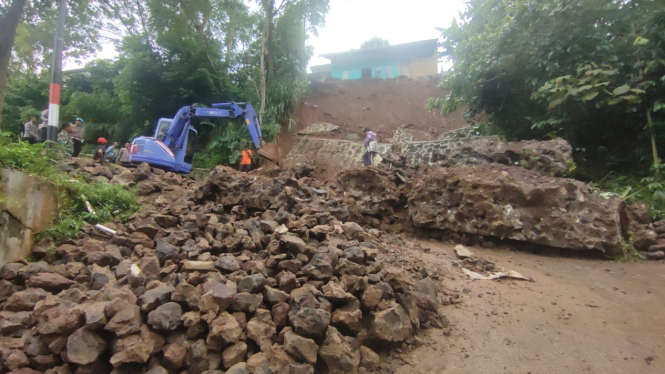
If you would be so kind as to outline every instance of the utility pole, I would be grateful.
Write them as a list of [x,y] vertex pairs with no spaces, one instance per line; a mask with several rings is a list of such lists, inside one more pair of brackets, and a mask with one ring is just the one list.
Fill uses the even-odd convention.
[[67,0],[60,0],[60,6],[58,15],[57,26],[55,37],[53,60],[51,72],[51,79],[49,99],[49,105],[47,135],[47,140],[54,143],[57,139],[59,118],[60,101],[60,97],[62,81],[62,59],[63,45],[64,23],[67,10]]

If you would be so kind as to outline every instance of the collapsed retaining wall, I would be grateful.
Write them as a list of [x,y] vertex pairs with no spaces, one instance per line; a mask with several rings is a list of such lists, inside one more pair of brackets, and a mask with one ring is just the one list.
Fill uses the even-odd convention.
[[402,146],[402,151],[410,162],[416,164],[428,164],[433,163],[441,159],[441,155],[447,155],[458,149],[463,145],[465,140],[477,136],[470,126],[462,129],[451,131],[443,134],[436,140],[428,141],[408,142]]
[[[362,156],[364,151],[362,142],[315,138],[309,137],[298,137],[296,142],[288,154],[285,159],[287,166],[295,165],[296,163],[311,162],[314,160],[325,160],[330,168],[346,169],[355,167],[362,166]],[[393,144],[380,143],[379,148],[379,154],[390,152]],[[377,162],[381,162],[378,158]]]
[[[333,168],[350,168],[362,166],[362,155],[364,151],[362,141],[353,141],[317,138],[306,136],[298,136],[295,143],[285,158],[287,165],[293,165],[297,163],[308,162],[315,160],[325,160]],[[448,154],[461,147],[465,140],[476,136],[470,126],[442,134],[438,139],[430,141],[411,141],[408,131],[397,132],[390,143],[379,143],[379,154],[385,154],[393,151],[396,145],[401,146],[403,152],[411,163],[418,164],[427,164],[435,162],[441,159],[441,155]],[[303,134],[317,134],[308,131],[309,128],[302,131]]]
[[19,171],[8,169],[0,169],[0,267],[9,262],[15,261],[30,253],[33,245],[32,234],[46,228],[55,217],[57,206],[56,190],[53,184],[43,179]]

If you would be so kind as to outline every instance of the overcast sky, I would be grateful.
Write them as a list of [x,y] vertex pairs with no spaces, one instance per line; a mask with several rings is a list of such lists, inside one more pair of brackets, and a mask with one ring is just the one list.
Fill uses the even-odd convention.
[[[464,0],[408,0],[404,1],[388,0],[330,0],[330,10],[326,18],[326,25],[319,29],[318,36],[311,35],[308,44],[314,46],[314,55],[309,65],[316,65],[330,63],[327,59],[319,57],[320,54],[358,49],[363,42],[376,36],[386,39],[392,44],[397,44],[428,39],[438,38],[440,34],[436,28],[449,26],[452,19],[457,16],[464,7]],[[111,44],[103,45],[103,50],[96,56],[89,59],[100,58],[116,58],[117,54]],[[83,66],[86,61],[79,63],[72,61],[65,61],[64,70],[71,69]]]
[[458,16],[459,12],[464,9],[464,0],[408,0],[404,1],[368,0],[330,0],[330,10],[326,18],[326,25],[318,32],[318,37],[312,35],[308,44],[315,46],[314,56],[310,62],[310,66],[329,63],[327,59],[319,57],[320,54],[358,49],[363,42],[376,36],[386,39],[392,44],[397,44],[440,37],[440,33],[436,28],[449,26],[453,18]]

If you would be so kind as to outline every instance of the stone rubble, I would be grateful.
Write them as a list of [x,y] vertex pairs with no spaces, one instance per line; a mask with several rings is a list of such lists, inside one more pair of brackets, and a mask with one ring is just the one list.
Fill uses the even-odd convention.
[[[43,252],[39,263],[11,262],[0,270],[3,289],[0,300],[0,372],[16,374],[59,374],[148,373],[152,374],[283,373],[355,373],[382,372],[379,354],[388,354],[392,343],[403,348],[411,342],[418,329],[446,325],[442,306],[450,303],[438,295],[431,271],[421,271],[421,265],[406,265],[398,254],[402,243],[374,229],[361,228],[362,214],[389,214],[374,207],[394,192],[392,184],[385,195],[377,189],[375,202],[358,202],[300,173],[299,179],[287,170],[274,179],[240,173],[225,167],[217,167],[203,183],[140,166],[130,172],[144,208],[126,223],[114,223],[115,236],[84,228],[79,239],[56,243],[56,250]],[[111,177],[98,170],[100,176],[130,179],[125,171]]]
[[520,167],[534,171],[540,174],[555,177],[563,177],[574,164],[572,156],[572,147],[566,140],[559,138],[546,141],[538,141],[502,142],[498,136],[484,136],[466,140],[449,154],[437,155],[439,165],[448,167],[455,166],[495,163]]
[[626,206],[624,200],[619,198],[604,198],[593,193],[584,183],[570,179],[548,177],[519,167],[496,164],[482,164],[478,165],[444,168],[430,172],[417,181],[408,196],[408,215],[416,227],[426,229],[437,229],[509,239],[560,248],[576,250],[595,250],[611,256],[623,254],[622,241],[627,234],[624,228],[626,221]]

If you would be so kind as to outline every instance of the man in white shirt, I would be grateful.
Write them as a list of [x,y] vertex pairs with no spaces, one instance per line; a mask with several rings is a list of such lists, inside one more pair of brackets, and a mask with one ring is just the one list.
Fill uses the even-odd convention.
[[36,124],[38,119],[34,116],[31,116],[30,120],[23,125],[24,129],[23,134],[23,140],[29,142],[29,144],[35,144],[38,140],[38,129]]

